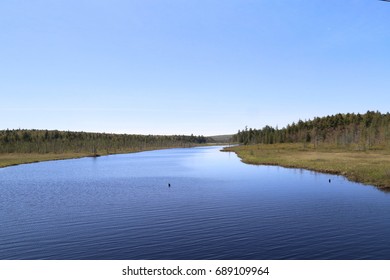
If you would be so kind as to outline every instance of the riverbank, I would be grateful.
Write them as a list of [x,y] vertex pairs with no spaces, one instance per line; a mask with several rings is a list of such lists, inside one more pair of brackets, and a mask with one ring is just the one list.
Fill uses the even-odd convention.
[[239,146],[225,148],[224,151],[231,151],[236,153],[244,163],[260,165],[277,165],[292,168],[301,168],[326,173],[342,175],[352,181],[375,186],[384,190],[390,191],[390,151],[383,149],[361,151],[349,150],[327,146],[315,148],[311,145],[304,145],[301,143],[297,143],[289,144],[270,144],[266,145],[262,144],[255,145]]
[[[87,157],[95,157],[119,154],[133,153],[146,151],[166,149],[177,148],[183,148],[183,146],[179,146],[165,147],[149,147],[137,149],[118,150],[117,152],[109,153],[99,153],[95,155],[90,153],[76,153],[72,152],[64,153],[0,153],[0,168],[17,165],[24,164],[35,163],[44,161],[59,160],[73,159]],[[224,145],[224,143],[206,143],[208,144],[190,145],[185,146],[185,148],[198,147],[203,146],[207,146]]]
[[[17,165],[24,164],[40,162],[44,161],[59,160],[73,159],[87,157],[95,157],[111,155],[116,154],[122,154],[139,152],[153,150],[164,149],[164,147],[151,147],[149,148],[137,149],[121,150],[114,153],[100,153],[96,154],[86,153],[74,153],[70,152],[66,153],[10,153],[0,154],[0,168]],[[168,148],[174,148],[173,146]]]
[[37,162],[55,160],[62,160],[66,159],[86,157],[91,155],[80,153],[65,153],[57,154],[49,153],[45,154],[27,153],[9,153],[5,154],[0,154],[0,168],[4,167]]

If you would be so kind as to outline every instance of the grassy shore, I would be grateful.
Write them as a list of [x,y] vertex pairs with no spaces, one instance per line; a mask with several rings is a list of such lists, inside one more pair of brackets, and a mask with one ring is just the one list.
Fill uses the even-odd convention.
[[10,166],[28,163],[32,163],[37,162],[53,160],[60,160],[64,159],[77,158],[89,156],[90,155],[79,153],[71,153],[57,154],[49,153],[45,154],[25,153],[10,153],[8,154],[0,154],[0,168]]
[[350,180],[353,181],[376,186],[386,191],[390,191],[390,151],[385,149],[381,149],[362,151],[350,150],[327,146],[316,148],[310,145],[306,145],[295,143],[293,144],[279,144],[238,146],[225,148],[225,151],[233,151],[246,163],[260,165],[276,165],[293,168],[300,168],[327,173],[343,175]]
[[[54,160],[61,160],[78,158],[87,157],[94,157],[94,155],[90,153],[80,153],[68,152],[66,153],[4,153],[0,153],[0,168],[4,167],[17,165],[22,164],[34,163],[38,162]],[[138,149],[129,149],[119,150],[114,153],[101,153],[99,152],[98,156],[103,156],[107,155],[120,154],[132,153],[145,151],[175,148],[175,146],[170,147],[145,147]],[[220,145],[225,145],[225,143],[205,143],[207,144],[188,145],[187,147],[209,146]],[[181,145],[176,148],[182,147]]]
[[139,152],[151,150],[164,149],[163,147],[145,147],[147,148],[137,149],[119,150],[115,153],[99,153],[98,155],[94,155],[90,153],[76,153],[72,152],[62,153],[10,153],[0,154],[0,168],[9,166],[46,161],[55,160],[61,160],[88,157],[102,156],[116,154],[121,154]]

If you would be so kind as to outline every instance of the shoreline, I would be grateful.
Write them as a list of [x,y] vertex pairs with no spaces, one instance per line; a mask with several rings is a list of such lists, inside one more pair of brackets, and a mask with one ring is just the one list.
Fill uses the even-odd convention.
[[161,150],[166,149],[177,148],[179,147],[169,147],[167,148],[155,148],[139,150],[135,150],[123,151],[112,153],[100,153],[95,155],[88,153],[63,153],[55,154],[49,153],[45,154],[29,153],[16,153],[0,154],[0,168],[10,167],[19,165],[36,163],[50,161],[67,160],[71,159],[92,158],[96,158],[104,156],[116,155],[123,154],[127,154],[143,152],[155,150]]
[[325,147],[321,149],[315,149],[312,147],[303,147],[303,144],[263,144],[242,146],[228,147],[222,150],[226,152],[235,152],[243,163],[255,165],[266,165],[279,166],[289,168],[303,169],[322,173],[343,176],[350,181],[373,186],[382,191],[390,192],[390,151],[383,150],[363,151],[352,151],[338,148],[333,148]]
[[[257,144],[259,145],[235,146],[226,146],[220,151],[225,152],[235,152],[244,164],[280,166],[287,168],[303,169],[328,174],[343,176],[350,181],[373,186],[383,191],[390,192],[390,151],[381,150],[365,151],[354,151],[339,149],[315,149],[311,147],[302,148],[302,144]],[[25,164],[37,163],[41,162],[85,158],[90,157],[94,158],[104,156],[135,153],[148,151],[170,149],[184,147],[158,147],[145,149],[120,151],[113,153],[100,153],[95,155],[88,153],[35,154],[31,153],[0,154],[0,168],[10,167]],[[211,145],[198,145],[186,148],[205,146],[219,146],[216,142]]]
[[142,149],[137,149],[126,150],[110,153],[97,153],[96,155],[89,153],[76,153],[72,152],[68,153],[56,153],[58,154],[50,153],[41,154],[35,153],[12,153],[0,154],[0,169],[3,168],[25,164],[40,163],[38,162],[52,161],[73,159],[88,158],[95,158],[105,156],[136,153],[150,151],[170,149],[181,148],[189,148],[209,146],[216,146],[221,145],[218,143],[211,143],[204,145],[197,145],[185,147],[178,146],[168,147],[153,147]]
[[40,163],[38,162],[55,161],[62,160],[77,159],[90,157],[94,157],[107,156],[112,154],[95,155],[87,154],[68,153],[60,154],[50,154],[52,153],[44,154],[38,154],[32,153],[30,154],[26,153],[20,154],[22,153],[17,153],[13,154],[12,153],[8,154],[0,154],[0,169],[15,166],[27,164]]

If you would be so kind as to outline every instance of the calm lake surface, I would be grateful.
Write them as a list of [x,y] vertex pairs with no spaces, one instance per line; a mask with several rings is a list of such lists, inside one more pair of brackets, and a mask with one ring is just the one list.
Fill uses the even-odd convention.
[[161,150],[140,153],[29,164],[0,169],[0,259],[390,259],[390,195],[371,187],[346,181],[343,177],[272,166],[254,166],[241,163],[235,154],[220,152],[221,147],[202,147],[198,148]]

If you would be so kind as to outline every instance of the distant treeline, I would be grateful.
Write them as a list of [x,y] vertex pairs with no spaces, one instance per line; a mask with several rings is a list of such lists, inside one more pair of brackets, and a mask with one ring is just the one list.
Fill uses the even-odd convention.
[[179,135],[167,136],[143,135],[114,134],[98,133],[76,132],[52,130],[25,130],[20,129],[16,130],[0,130],[0,153],[88,153],[92,155],[138,151],[160,148],[181,147],[188,147],[206,143],[208,138],[201,136],[183,136]]
[[233,141],[244,144],[253,144],[292,143],[312,143],[316,147],[324,143],[340,146],[351,146],[358,149],[369,149],[375,147],[390,147],[390,113],[383,114],[379,112],[368,111],[364,114],[356,114],[352,113],[344,114],[339,114],[323,117],[317,117],[312,120],[299,121],[286,126],[285,128],[280,129],[269,126],[259,129],[246,128],[233,136]]

